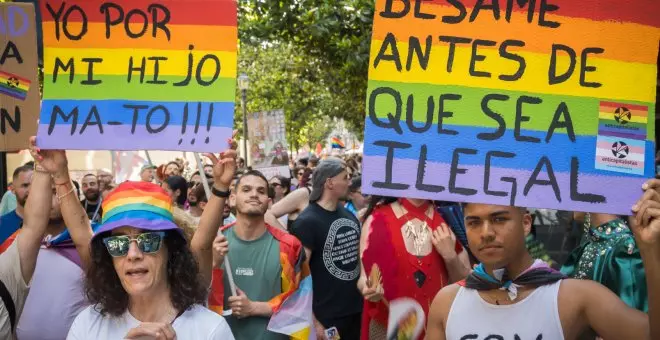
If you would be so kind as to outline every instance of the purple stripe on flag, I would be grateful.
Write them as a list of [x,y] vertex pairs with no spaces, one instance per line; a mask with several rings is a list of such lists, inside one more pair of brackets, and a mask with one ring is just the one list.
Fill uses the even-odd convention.
[[606,136],[624,138],[628,138],[638,140],[645,140],[646,136],[644,135],[632,133],[625,133],[613,131],[609,129],[605,130],[599,130],[599,135],[602,136]]
[[[501,180],[502,177],[512,177],[516,179],[517,187],[515,205],[532,208],[542,208],[627,215],[631,214],[631,207],[642,195],[641,186],[647,179],[613,175],[609,176],[580,174],[578,178],[578,192],[605,195],[607,203],[597,204],[571,200],[570,183],[570,174],[566,172],[555,172],[560,192],[561,203],[557,200],[551,186],[533,185],[527,196],[523,194],[524,188],[532,174],[532,170],[522,170],[491,167],[489,179],[489,190],[507,192],[506,198],[485,194],[484,185],[484,166],[458,164],[459,168],[466,169],[466,173],[457,175],[456,186],[476,190],[477,194],[469,196],[449,192],[450,164],[428,162],[426,166],[426,174],[422,184],[440,185],[446,189],[442,192],[437,193],[416,189],[418,160],[395,159],[392,182],[410,185],[407,190],[398,190],[374,188],[373,182],[385,180],[386,158],[381,156],[365,156],[363,174],[363,192],[370,194],[462,202],[485,203],[500,205],[509,205],[512,185]],[[548,179],[547,174],[540,174],[539,179],[543,180]]]
[[26,91],[7,89],[9,88],[0,87],[0,94],[2,94],[21,100],[25,100],[27,93]]
[[[194,129],[189,128],[186,134],[181,135],[181,127],[175,125],[167,127],[162,131],[154,134],[149,134],[145,126],[140,125],[136,126],[135,133],[131,133],[131,125],[112,126],[107,124],[103,126],[104,133],[100,134],[98,125],[87,126],[84,132],[80,134],[82,127],[80,121],[73,135],[71,135],[71,125],[56,124],[52,134],[48,134],[48,125],[40,123],[37,141],[40,148],[49,149],[90,150],[163,150],[201,152],[219,152],[227,148],[227,141],[232,135],[232,127],[213,127],[207,132],[205,127],[200,128],[197,134],[194,134]],[[209,138],[209,143],[206,143],[206,138]]]

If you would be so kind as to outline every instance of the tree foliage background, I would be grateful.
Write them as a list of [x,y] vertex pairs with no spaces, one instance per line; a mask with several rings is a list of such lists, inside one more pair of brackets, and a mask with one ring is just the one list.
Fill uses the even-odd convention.
[[[250,78],[250,88],[248,92],[248,112],[285,108],[289,143],[293,150],[305,144],[312,146],[326,139],[332,128],[333,118],[344,119],[349,129],[361,138],[363,133],[365,100],[367,83],[369,52],[374,5],[373,0],[239,0],[239,72],[245,72]],[[237,105],[236,119],[239,127],[242,121],[242,109]]]

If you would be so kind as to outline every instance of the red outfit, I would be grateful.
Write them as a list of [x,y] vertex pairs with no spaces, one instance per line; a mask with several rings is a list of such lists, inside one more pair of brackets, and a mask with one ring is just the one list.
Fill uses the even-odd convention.
[[[434,249],[426,256],[419,258],[409,253],[406,249],[402,232],[404,225],[409,221],[420,215],[418,210],[416,215],[410,211],[409,206],[404,207],[409,212],[397,218],[391,204],[378,207],[374,210],[371,227],[382,228],[387,228],[391,239],[391,246],[395,253],[394,258],[396,263],[388,270],[395,270],[397,280],[395,288],[396,292],[388,292],[387,282],[383,282],[387,299],[391,300],[402,297],[414,298],[422,307],[427,317],[431,303],[440,289],[449,284],[449,276],[444,261],[438,252]],[[387,306],[382,302],[375,303],[365,300],[363,316],[362,333],[362,339],[369,339],[369,324],[372,319],[386,328],[388,323],[389,311]],[[445,222],[438,212],[434,210],[432,219],[425,216],[428,226],[432,231],[439,227]],[[416,272],[421,272],[425,278],[420,288],[414,276]],[[462,252],[463,248],[457,240],[455,248],[457,253]],[[389,268],[380,268],[383,272]],[[426,211],[427,205],[421,207]],[[378,229],[371,231],[377,233]],[[369,271],[370,267],[364,269]],[[387,275],[383,275],[384,280]]]

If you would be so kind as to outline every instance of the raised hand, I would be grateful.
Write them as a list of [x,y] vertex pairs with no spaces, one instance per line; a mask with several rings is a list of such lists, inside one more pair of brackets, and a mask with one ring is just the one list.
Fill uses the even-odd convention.
[[632,210],[635,214],[631,220],[631,228],[635,236],[639,249],[649,249],[654,248],[660,252],[660,179],[651,179],[643,185],[644,193],[638,202],[633,206]]
[[56,178],[64,176],[68,176],[68,161],[64,150],[42,150],[36,146],[36,137],[30,137],[29,150],[32,156],[41,168],[51,174]]
[[220,154],[219,158],[212,154],[205,154],[205,156],[211,160],[213,167],[214,186],[219,190],[226,191],[230,186],[236,172],[236,158],[237,158],[235,138],[237,132],[234,131],[232,138],[228,140],[228,149]]
[[443,223],[440,227],[435,229],[431,234],[431,240],[434,247],[437,252],[441,255],[444,260],[451,260],[457,256],[455,249],[456,237],[452,231],[447,225]]

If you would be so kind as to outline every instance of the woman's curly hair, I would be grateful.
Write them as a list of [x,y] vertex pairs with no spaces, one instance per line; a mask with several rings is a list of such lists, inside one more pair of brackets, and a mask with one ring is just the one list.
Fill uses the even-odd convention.
[[[102,315],[119,316],[126,312],[129,304],[129,297],[122,285],[113,264],[112,258],[103,242],[103,238],[111,235],[109,231],[94,238],[91,244],[91,263],[86,272],[85,285],[85,292],[88,299]],[[163,241],[168,251],[167,266],[167,278],[170,289],[171,304],[180,312],[184,311],[196,304],[204,304],[207,297],[207,291],[201,283],[198,267],[197,263],[185,239],[177,231],[168,230]]]

